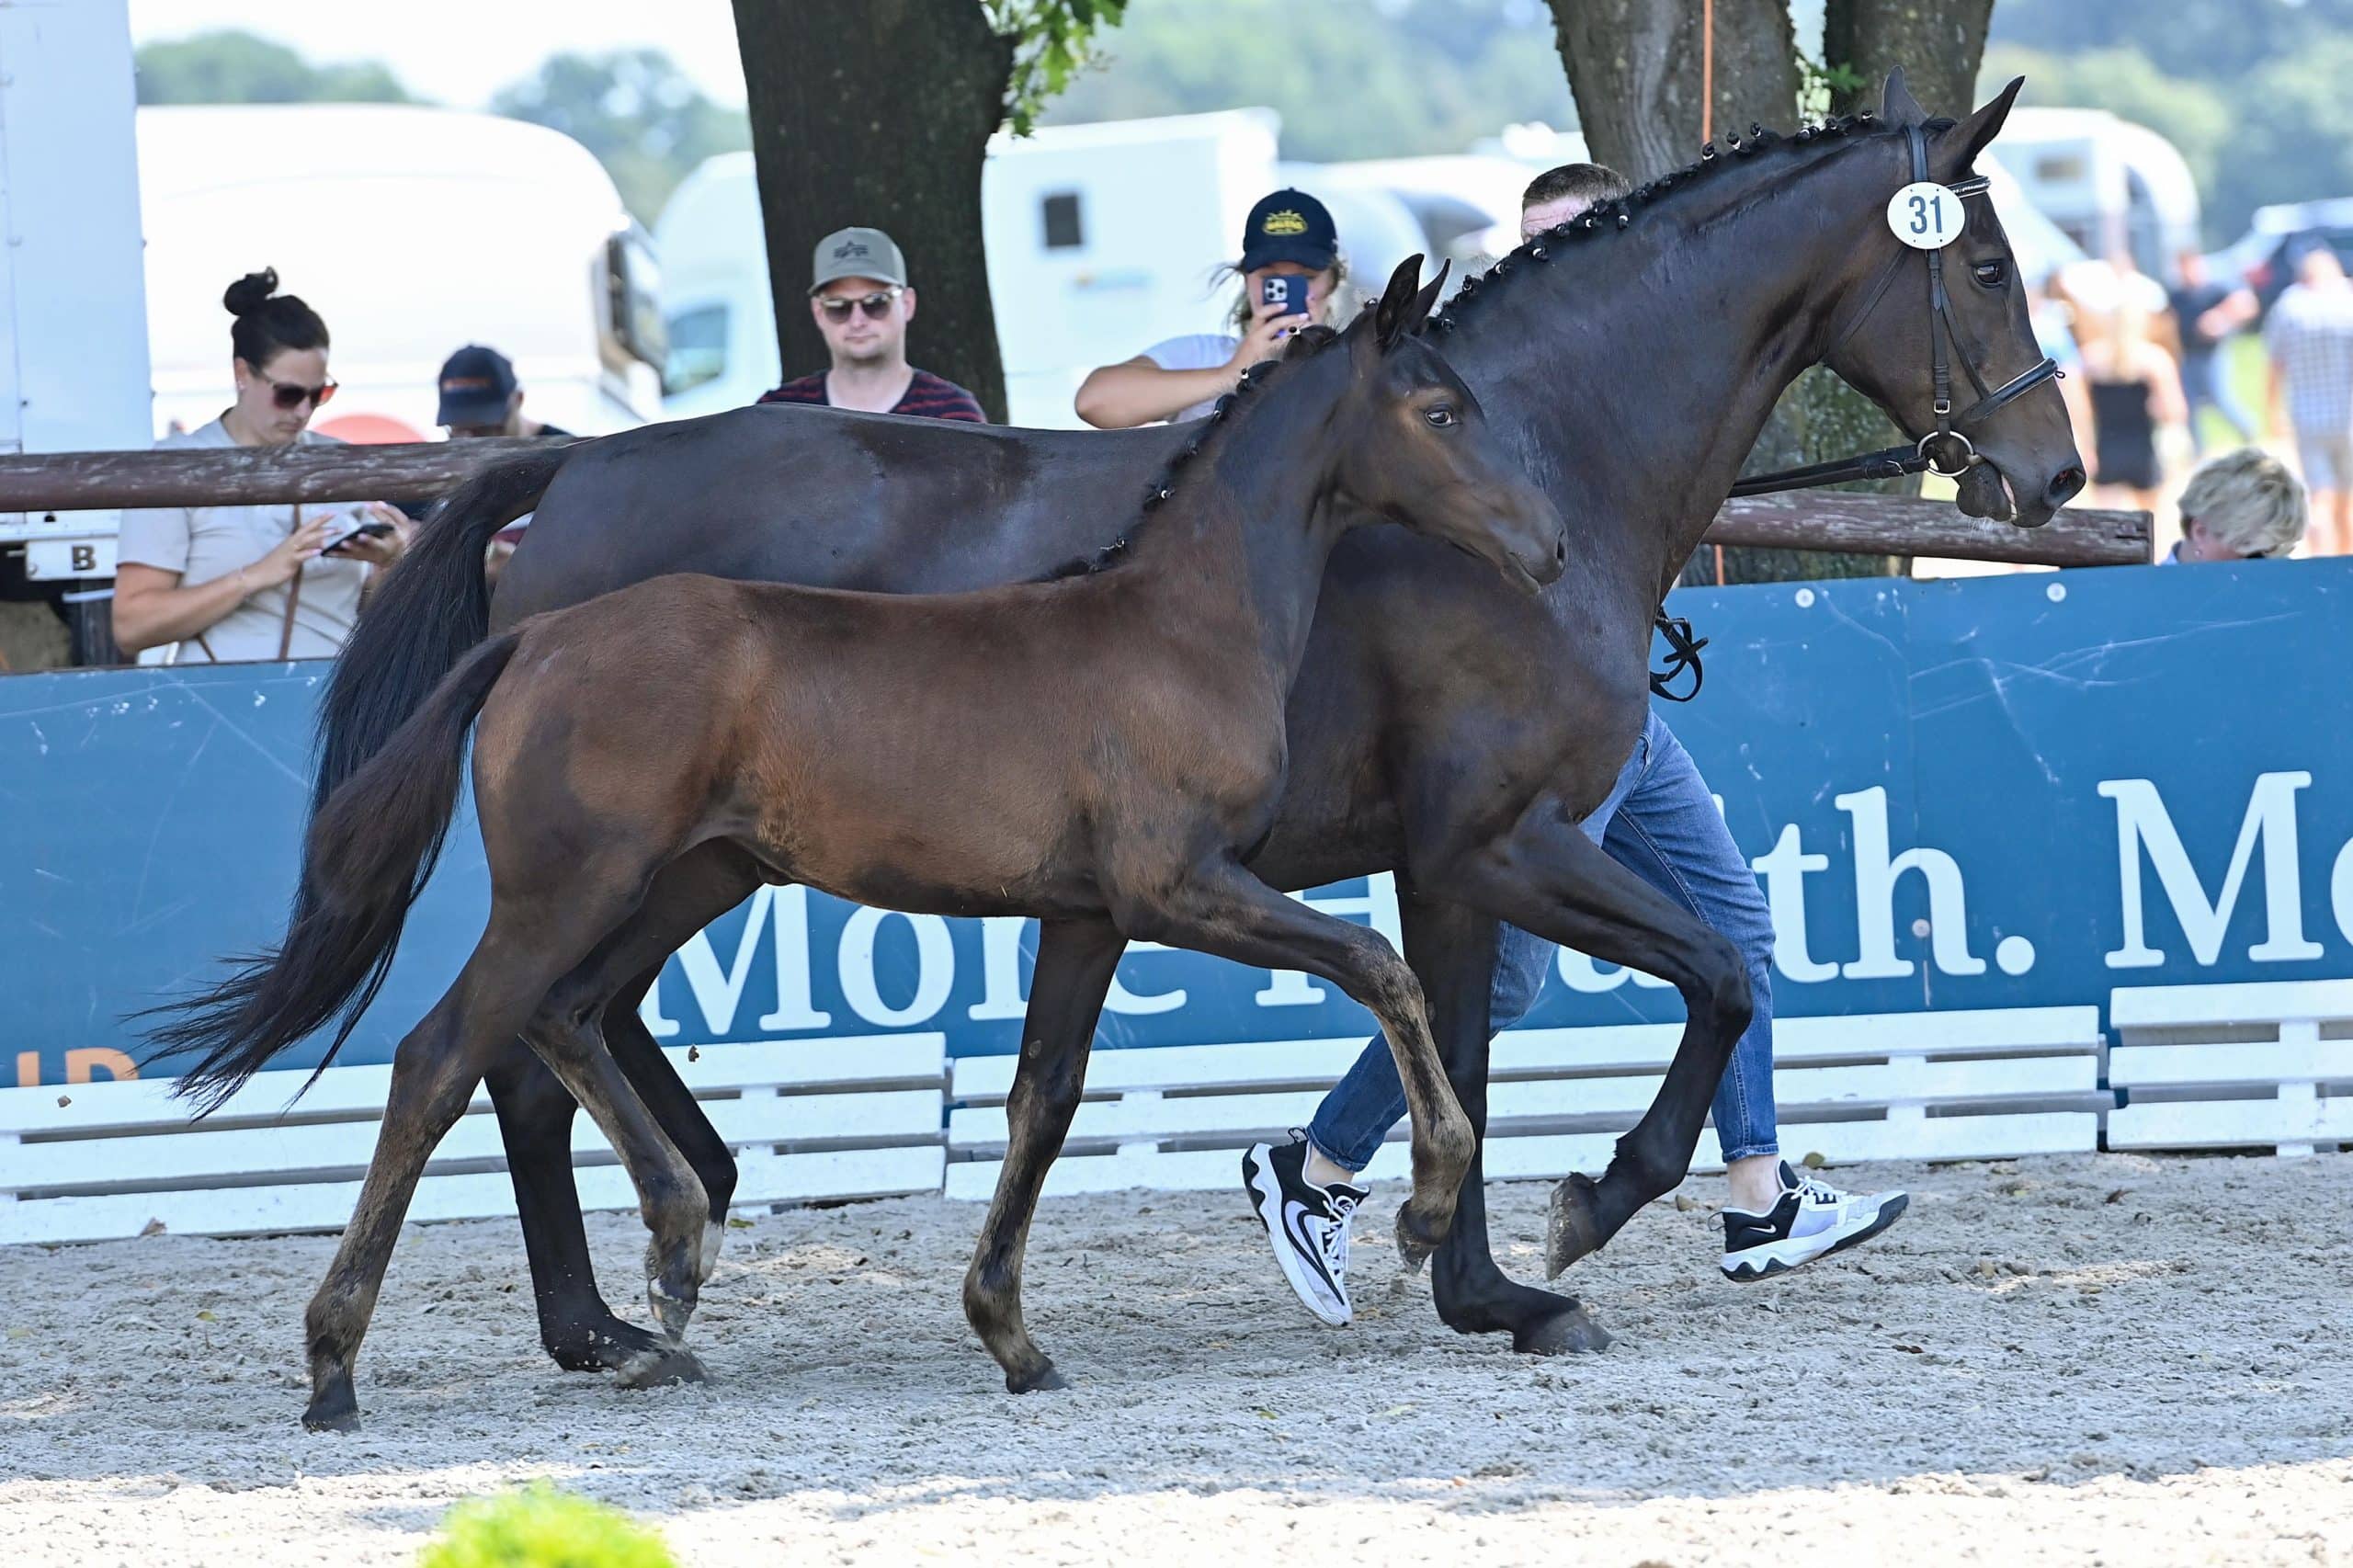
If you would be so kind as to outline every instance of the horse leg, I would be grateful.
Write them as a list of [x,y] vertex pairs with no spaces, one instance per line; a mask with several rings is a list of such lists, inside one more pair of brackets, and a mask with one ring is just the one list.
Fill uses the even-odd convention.
[[1022,1262],[1029,1226],[1044,1177],[1061,1148],[1080,1099],[1093,1036],[1103,1001],[1126,943],[1119,930],[1101,920],[1043,920],[1018,1063],[1007,1103],[1008,1140],[1000,1178],[962,1289],[966,1316],[1003,1369],[1009,1392],[1063,1388],[1067,1384],[1025,1331],[1020,1299]]
[[1745,966],[1734,945],[1624,868],[1566,820],[1532,812],[1511,835],[1463,857],[1429,885],[1530,932],[1608,961],[1637,967],[1674,983],[1687,1005],[1687,1025],[1657,1097],[1634,1128],[1619,1140],[1609,1167],[1598,1181],[1574,1173],[1558,1185],[1552,1197],[1546,1253],[1549,1277],[1606,1244],[1642,1206],[1672,1189],[1686,1175],[1711,1100],[1733,1048],[1751,1017],[1751,992]]
[[666,1346],[662,1336],[619,1318],[603,1299],[596,1283],[572,1162],[571,1131],[577,1103],[559,1080],[519,1039],[506,1046],[485,1076],[500,1126],[529,1266],[543,1346],[560,1367],[574,1372],[610,1369]]
[[1460,1334],[1508,1333],[1521,1353],[1549,1354],[1605,1349],[1611,1340],[1574,1298],[1519,1284],[1506,1276],[1492,1256],[1483,1198],[1483,1143],[1486,1131],[1492,976],[1495,964],[1497,926],[1492,918],[1458,903],[1415,896],[1406,874],[1398,875],[1404,953],[1425,985],[1430,1020],[1453,1090],[1481,1142],[1461,1192],[1455,1224],[1432,1259],[1434,1301],[1441,1321]]
[[[645,1356],[667,1352],[668,1341],[614,1314],[597,1289],[571,1158],[571,1127],[578,1102],[519,1040],[505,1052],[489,1075],[491,1096],[500,1122],[534,1284],[543,1346],[565,1370],[594,1371],[645,1364]],[[700,1259],[701,1281],[707,1283],[736,1179],[733,1159],[644,1026],[635,1008],[657,979],[669,952],[758,884],[757,869],[732,846],[715,842],[697,847],[661,870],[637,914],[605,946],[634,951],[647,965],[604,1010],[605,1041],[639,1095],[694,1168],[712,1206]]]
[[494,906],[489,926],[451,988],[397,1047],[386,1112],[355,1211],[324,1281],[306,1311],[306,1341],[313,1392],[302,1421],[313,1429],[351,1430],[357,1426],[358,1411],[352,1372],[403,1219],[431,1152],[465,1109],[490,1058],[515,1037],[571,955],[554,950],[572,936],[582,952],[591,941],[551,920]]
[[1202,950],[1248,966],[1303,971],[1336,983],[1380,1021],[1395,1060],[1412,1122],[1413,1195],[1399,1209],[1395,1232],[1402,1259],[1418,1266],[1446,1236],[1454,1219],[1460,1191],[1475,1153],[1474,1131],[1457,1101],[1430,1035],[1420,985],[1412,969],[1380,935],[1285,897],[1229,859],[1201,865],[1157,903],[1122,912],[1120,923],[1128,935]]

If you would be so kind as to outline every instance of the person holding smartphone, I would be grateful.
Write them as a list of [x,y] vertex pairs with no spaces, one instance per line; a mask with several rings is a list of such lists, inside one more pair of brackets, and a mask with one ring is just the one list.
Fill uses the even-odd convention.
[[[177,506],[126,511],[121,524],[112,617],[114,639],[127,654],[176,642],[176,662],[230,662],[334,656],[347,640],[372,574],[399,558],[407,544],[411,525],[394,507],[372,503]],[[278,294],[275,269],[265,269],[233,283],[222,299],[231,315],[235,402],[199,429],[168,436],[156,444],[162,449],[285,446],[329,439],[308,430],[310,420],[336,391],[327,367],[329,335],[322,318],[299,298]]]
[[1087,376],[1075,395],[1075,413],[1097,428],[1119,428],[1199,417],[1234,387],[1249,367],[1279,355],[1285,336],[1310,324],[1324,324],[1333,294],[1347,278],[1333,221],[1324,204],[1303,191],[1288,188],[1271,192],[1252,207],[1245,223],[1242,254],[1232,268],[1243,279],[1230,333],[1189,335],[1167,339],[1122,362],[1097,368]]

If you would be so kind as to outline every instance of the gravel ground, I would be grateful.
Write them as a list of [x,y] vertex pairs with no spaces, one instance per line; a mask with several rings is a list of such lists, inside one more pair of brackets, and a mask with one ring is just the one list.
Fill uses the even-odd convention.
[[[1574,1280],[1619,1342],[1606,1356],[1543,1362],[1441,1328],[1419,1278],[1398,1278],[1386,1230],[1400,1187],[1377,1191],[1357,1243],[1358,1323],[1324,1331],[1290,1301],[1237,1194],[1132,1194],[1046,1201],[1029,1251],[1029,1321],[1075,1388],[1013,1399],[961,1318],[956,1291],[981,1213],[936,1199],[791,1212],[737,1229],[691,1335],[716,1381],[635,1394],[540,1357],[511,1221],[413,1228],[401,1244],[359,1370],[364,1430],[344,1438],[301,1431],[300,1313],[332,1250],[329,1237],[222,1242],[168,1236],[77,1248],[0,1250],[0,1562],[235,1565],[408,1562],[451,1501],[536,1475],[641,1513],[664,1530],[684,1562],[1165,1561],[1313,1554],[1316,1561],[1663,1564],[1846,1562],[2353,1562],[2353,1157],[2297,1159],[2103,1157],[1843,1173],[1851,1184],[1910,1187],[1911,1214],[1871,1245],[1766,1285],[1732,1286],[1713,1269],[1717,1183],[1700,1178],[1642,1215]],[[1510,1184],[1492,1194],[1499,1256],[1524,1278],[1539,1271],[1544,1187]],[[633,1299],[642,1233],[632,1219],[590,1223],[610,1293]]]

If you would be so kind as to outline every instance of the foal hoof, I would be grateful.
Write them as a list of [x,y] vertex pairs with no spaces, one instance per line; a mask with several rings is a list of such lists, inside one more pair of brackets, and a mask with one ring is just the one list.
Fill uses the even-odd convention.
[[1417,1273],[1443,1242],[1449,1227],[1448,1222],[1434,1223],[1426,1219],[1410,1199],[1399,1207],[1394,1226],[1394,1233],[1401,1267],[1406,1273]]
[[1596,1354],[1608,1349],[1614,1337],[1592,1319],[1580,1303],[1571,1301],[1560,1311],[1525,1324],[1514,1332],[1514,1348],[1518,1353],[1532,1355]]
[[680,1383],[700,1383],[711,1381],[706,1368],[692,1353],[675,1344],[663,1344],[632,1355],[615,1369],[617,1385],[629,1389],[645,1389]]
[[1050,1360],[1044,1360],[1035,1370],[1024,1372],[1007,1371],[1006,1381],[1008,1392],[1017,1394],[1066,1390],[1072,1385]]
[[337,1386],[332,1386],[315,1394],[301,1416],[301,1425],[311,1432],[356,1433],[359,1426],[356,1396],[350,1384],[347,1381]]
[[1573,1173],[1557,1185],[1550,1199],[1546,1257],[1547,1279],[1554,1278],[1574,1262],[1598,1249],[1607,1239],[1594,1216],[1597,1202],[1597,1184],[1581,1173]]

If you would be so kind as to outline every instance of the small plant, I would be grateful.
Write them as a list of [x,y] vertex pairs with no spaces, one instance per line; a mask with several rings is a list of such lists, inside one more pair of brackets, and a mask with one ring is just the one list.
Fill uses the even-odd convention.
[[639,1525],[620,1510],[559,1490],[541,1480],[517,1491],[460,1502],[444,1518],[442,1538],[426,1548],[418,1568],[677,1568],[676,1561],[657,1533]]

